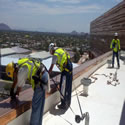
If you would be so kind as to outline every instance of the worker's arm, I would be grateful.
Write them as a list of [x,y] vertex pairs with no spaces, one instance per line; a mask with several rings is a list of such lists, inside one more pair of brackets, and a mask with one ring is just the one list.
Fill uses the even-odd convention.
[[13,83],[12,88],[14,89],[17,83],[17,71],[14,71],[13,78]]
[[14,71],[13,83],[11,92],[15,94],[13,95],[19,95],[20,92],[22,87],[23,87],[27,79],[28,75],[28,70],[27,66],[24,66],[22,67],[18,70],[15,72]]
[[114,39],[113,39],[110,45],[110,49],[114,48],[113,47]]
[[52,58],[52,62],[49,70],[49,75],[51,73],[53,68],[56,63],[57,59],[57,56],[54,55]]
[[50,74],[51,73],[54,66],[54,64],[51,64],[50,68],[48,72]]
[[13,82],[10,92],[11,99],[14,99],[16,94],[15,92],[14,94],[14,88],[16,87],[17,83],[17,70],[15,70],[13,74]]
[[[15,82],[16,86],[14,90],[14,93],[16,93],[16,95],[20,95],[18,94],[20,93],[22,88],[25,84],[28,77],[28,67],[26,66],[21,67],[18,71],[17,76],[17,78],[15,80],[16,84]],[[16,90],[16,88],[17,88],[17,89]]]
[[120,44],[120,40],[118,38],[118,49],[120,50],[121,49]]

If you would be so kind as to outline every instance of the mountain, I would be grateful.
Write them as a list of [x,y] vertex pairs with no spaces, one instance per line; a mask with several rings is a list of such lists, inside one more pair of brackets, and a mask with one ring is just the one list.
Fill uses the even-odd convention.
[[30,31],[43,32],[58,32],[54,29],[49,29],[42,27],[38,27],[40,28],[30,28],[24,29]]
[[3,23],[0,23],[0,30],[11,30],[11,28],[7,25]]
[[54,29],[48,29],[43,27],[35,28],[22,28],[16,27],[12,29],[7,25],[3,23],[0,23],[0,30],[8,30],[21,31],[29,31],[42,32],[59,32]]

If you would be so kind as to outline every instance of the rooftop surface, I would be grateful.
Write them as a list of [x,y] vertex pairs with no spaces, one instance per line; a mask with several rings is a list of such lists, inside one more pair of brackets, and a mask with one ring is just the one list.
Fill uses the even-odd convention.
[[50,53],[46,51],[42,51],[38,52],[35,52],[30,54],[30,57],[42,59],[46,59],[50,57],[51,57]]
[[15,51],[17,53],[31,53],[31,50],[22,48],[18,46],[13,47],[11,49]]
[[[120,69],[117,69],[117,67],[112,69],[111,68],[107,68],[108,65],[106,64],[100,68],[93,74],[90,77],[91,81],[92,79],[92,83],[89,87],[88,95],[87,97],[83,96],[83,85],[80,85],[76,90],[76,91],[72,92],[72,98],[71,107],[73,110],[73,112],[69,108],[67,111],[61,110],[57,108],[57,105],[44,115],[43,124],[44,125],[75,125],[79,124],[75,122],[75,116],[76,115],[81,115],[78,102],[77,99],[76,92],[77,91],[80,102],[83,113],[88,112],[90,117],[89,125],[124,125],[125,121],[123,121],[123,116],[125,112],[124,111],[123,106],[125,102],[125,86],[124,82],[125,66],[123,62],[124,61],[120,61],[121,66]],[[115,81],[113,81],[115,75],[114,75],[117,71],[117,77]],[[86,120],[84,120],[80,122],[79,125],[83,125],[85,121]],[[75,115],[72,113],[74,112],[76,114]]]
[[[73,90],[75,85],[76,87],[77,85],[77,92],[79,96],[80,101],[83,112],[89,112],[90,117],[90,121],[90,125],[105,125],[103,124],[110,125],[118,125],[120,121],[120,119],[125,117],[125,111],[122,114],[122,109],[124,101],[124,90],[125,86],[123,82],[123,75],[125,71],[125,65],[123,63],[124,59],[122,58],[121,63],[120,61],[121,65],[120,69],[114,68],[115,69],[107,68],[108,64],[104,65],[107,61],[107,59],[111,59],[111,52],[108,52],[101,56],[87,62],[75,68],[73,72]],[[52,90],[51,93],[46,93],[46,100],[45,104],[44,111],[43,125],[58,125],[56,124],[62,125],[66,124],[66,125],[70,124],[74,125],[78,123],[75,122],[75,115],[80,115],[80,112],[76,94],[74,90],[74,92],[72,92],[72,102],[71,106],[74,112],[73,114],[70,109],[66,110],[68,111],[60,110],[56,106],[59,101],[60,94],[53,85],[51,86]],[[10,101],[10,98],[7,99],[1,102],[0,103],[0,124],[3,125],[7,124],[8,125],[29,125],[30,118],[31,112],[31,101],[33,92],[31,88],[27,89],[20,93],[18,105],[14,106]],[[89,88],[89,96],[85,97],[84,95],[83,97],[83,86],[78,86],[82,83],[80,82],[84,77],[88,77],[90,76],[92,83]],[[114,78],[114,74],[117,70],[117,80],[116,80],[110,84],[109,84],[112,79]],[[59,75],[53,78],[58,82],[58,81],[60,77]],[[84,120],[83,122],[82,120],[80,124],[84,124]],[[124,123],[119,125],[124,125],[125,121],[123,119]],[[125,110],[125,103],[124,105],[124,110]],[[121,56],[124,57],[124,54]],[[85,125],[89,125],[89,124],[85,124]],[[99,69],[98,71],[96,70]],[[108,85],[107,83],[108,80]]]
[[[11,56],[6,56],[1,58],[1,65],[5,66],[9,63],[12,62],[17,63],[19,58],[19,55],[17,58],[15,54],[15,57]],[[42,62],[47,68],[49,71],[50,65],[51,67],[52,57],[51,57],[47,59],[44,59]],[[53,69],[53,71],[57,72],[61,72],[60,71],[57,67],[56,64]],[[73,68],[77,67],[78,65],[79,64],[73,63]],[[22,57],[26,57],[28,55],[22,55]],[[21,54],[20,56],[21,57]]]
[[3,56],[13,54],[17,53],[16,52],[10,48],[5,48],[1,49],[1,55]]

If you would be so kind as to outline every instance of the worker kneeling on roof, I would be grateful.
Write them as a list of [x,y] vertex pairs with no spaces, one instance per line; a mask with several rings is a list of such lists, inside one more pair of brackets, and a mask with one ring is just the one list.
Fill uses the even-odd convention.
[[57,48],[54,43],[51,43],[49,46],[49,50],[50,54],[52,54],[53,55],[52,60],[52,62],[49,70],[49,74],[51,73],[54,66],[56,64],[58,68],[59,68],[61,72],[60,87],[60,91],[63,96],[63,98],[61,95],[61,103],[62,104],[58,105],[58,108],[62,109],[66,109],[70,106],[71,100],[72,84],[72,72],[73,68],[72,67],[72,63],[70,59],[70,55],[63,49],[61,48]]
[[23,59],[19,59],[17,64],[12,63],[14,62],[9,63],[6,67],[6,71],[7,75],[13,79],[13,82],[12,87],[10,93],[11,99],[16,99],[16,95],[20,96],[19,95],[19,93],[26,82],[28,79],[31,84],[34,91],[32,102],[32,110],[30,122],[30,125],[42,125],[42,119],[44,107],[45,97],[45,91],[50,88],[49,80],[49,76],[47,71],[44,69],[46,69],[40,61],[35,59],[29,58],[21,58]]

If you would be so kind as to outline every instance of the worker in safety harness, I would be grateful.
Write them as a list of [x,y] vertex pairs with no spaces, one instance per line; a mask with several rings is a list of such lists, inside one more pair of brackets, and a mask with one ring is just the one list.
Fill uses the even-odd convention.
[[21,58],[23,59],[19,59],[17,64],[12,63],[14,62],[9,63],[6,67],[6,72],[7,76],[11,77],[13,80],[12,89],[11,87],[10,95],[12,100],[16,99],[17,95],[18,97],[21,90],[21,89],[24,85],[26,83],[26,79],[27,81],[28,79],[31,84],[34,91],[33,97],[32,100],[32,110],[30,122],[30,125],[42,125],[42,119],[44,107],[45,97],[45,91],[50,88],[49,83],[49,77],[48,73],[45,69],[45,68],[42,63],[38,60],[30,58]]
[[119,69],[120,67],[119,58],[120,44],[120,40],[118,38],[118,33],[115,33],[114,35],[114,39],[112,41],[110,45],[110,47],[113,51],[112,62],[112,68],[114,68],[114,61],[116,55],[117,61],[117,65]]
[[49,50],[50,54],[52,54],[53,55],[52,60],[52,62],[49,70],[49,74],[51,73],[54,66],[56,64],[59,69],[60,69],[61,73],[60,85],[58,86],[60,86],[60,90],[63,96],[63,98],[61,95],[61,104],[59,105],[58,106],[59,109],[68,109],[69,105],[70,107],[71,100],[72,84],[72,73],[73,69],[72,67],[72,63],[70,59],[70,56],[64,49],[55,47],[55,44],[53,43],[52,42],[49,46]]

